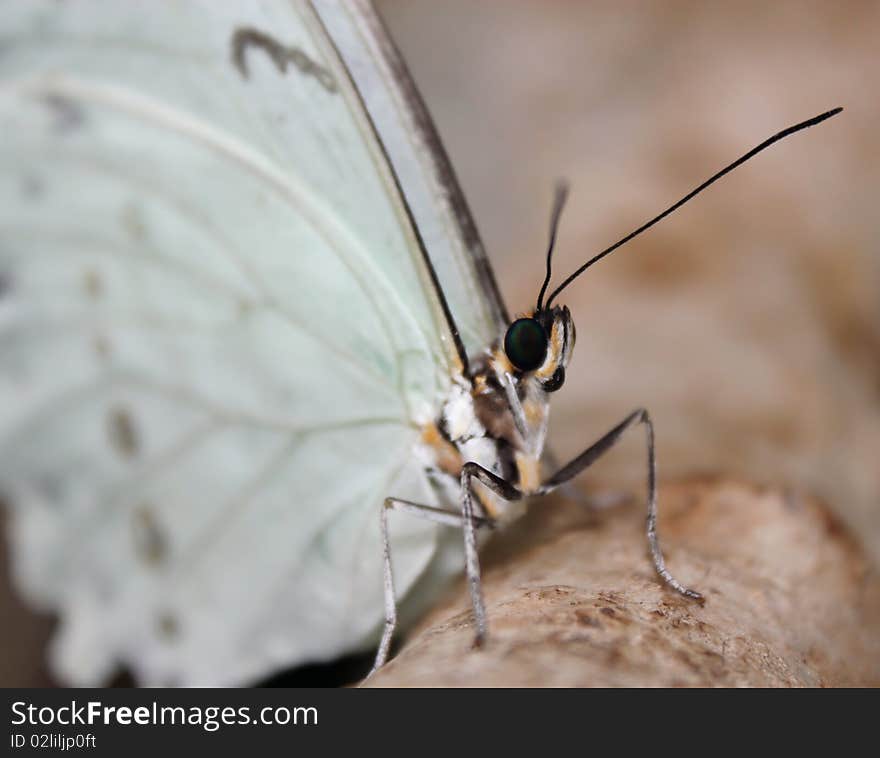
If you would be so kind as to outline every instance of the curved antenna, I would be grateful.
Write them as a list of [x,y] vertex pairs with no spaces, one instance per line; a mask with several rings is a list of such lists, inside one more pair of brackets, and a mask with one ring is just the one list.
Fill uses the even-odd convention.
[[711,177],[670,207],[617,242],[590,259],[565,280],[560,286],[555,289],[549,297],[546,304],[548,308],[561,291],[588,268],[619,247],[657,223],[720,178],[774,143],[796,132],[818,124],[842,111],[843,107],[838,107],[817,116],[792,126],[772,136]]
[[551,266],[552,254],[554,250],[560,217],[568,196],[569,190],[568,182],[564,180],[559,180],[555,186],[554,199],[551,215],[549,235],[549,242],[546,259],[546,275],[537,299],[536,312],[542,310],[542,304],[543,298],[550,281],[551,275]]

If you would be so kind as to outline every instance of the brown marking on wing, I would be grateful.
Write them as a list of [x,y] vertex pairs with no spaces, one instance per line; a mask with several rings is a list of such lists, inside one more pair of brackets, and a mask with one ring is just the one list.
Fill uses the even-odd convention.
[[83,279],[83,286],[86,293],[92,300],[99,300],[103,292],[103,282],[99,274],[94,269],[88,269],[84,272]]
[[104,334],[97,334],[93,339],[93,348],[96,356],[102,360],[106,360],[110,354],[110,345],[108,340]]
[[166,558],[168,553],[168,542],[156,519],[151,506],[142,503],[134,512],[132,518],[133,536],[136,554],[146,564],[151,567],[159,566]]
[[138,206],[129,204],[123,208],[120,217],[121,225],[133,242],[143,242],[147,236],[147,227],[142,212]]
[[156,617],[156,625],[159,636],[166,641],[171,642],[179,638],[180,634],[180,624],[177,616],[168,611],[163,611]]
[[84,111],[78,103],[67,97],[57,93],[45,95],[43,101],[51,114],[52,121],[51,128],[56,134],[64,136],[80,129],[85,121]]
[[118,407],[111,409],[107,420],[109,439],[115,450],[127,459],[133,457],[138,453],[140,446],[140,441],[136,426],[129,412],[125,408]]
[[233,63],[245,80],[249,77],[245,53],[249,47],[255,47],[264,51],[282,75],[286,73],[289,64],[293,64],[302,74],[312,77],[323,86],[326,91],[333,93],[339,91],[336,82],[330,71],[312,59],[300,48],[293,46],[285,46],[266,33],[253,28],[242,27],[235,30],[231,40],[231,53]]

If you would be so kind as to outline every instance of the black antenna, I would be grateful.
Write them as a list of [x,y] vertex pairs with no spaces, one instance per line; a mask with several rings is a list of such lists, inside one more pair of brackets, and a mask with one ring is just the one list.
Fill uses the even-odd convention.
[[541,311],[543,298],[550,281],[551,275],[551,265],[552,255],[555,245],[557,235],[559,220],[567,198],[569,190],[569,186],[566,180],[559,180],[555,187],[553,207],[551,214],[548,249],[546,259],[546,275],[537,300],[536,311]]
[[561,291],[588,268],[619,247],[657,223],[717,180],[774,143],[796,132],[818,124],[842,111],[843,107],[837,107],[815,117],[792,126],[772,136],[714,175],[660,214],[586,262],[571,275],[558,287],[552,292],[547,301],[547,309]]

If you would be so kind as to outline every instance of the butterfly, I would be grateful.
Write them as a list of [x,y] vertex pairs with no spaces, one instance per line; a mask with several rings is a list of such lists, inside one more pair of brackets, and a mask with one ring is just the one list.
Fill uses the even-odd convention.
[[831,116],[835,110],[771,138],[621,242],[592,258],[548,294],[555,237],[568,190],[556,189],[544,281],[534,307],[511,319],[443,147],[400,57],[369,3],[342,1],[109,4],[85,0],[63,4],[21,0],[4,7],[0,84],[0,161],[0,493],[10,509],[15,578],[25,596],[61,619],[49,655],[61,680],[98,685],[124,665],[144,684],[240,684],[291,666],[379,645],[375,666],[385,663],[395,629],[416,616],[464,566],[471,589],[476,642],[485,641],[489,624],[480,592],[479,534],[516,516],[525,498],[550,492],[583,471],[633,426],[645,426],[648,452],[648,540],[655,569],[670,590],[700,599],[667,571],[657,537],[653,429],[647,410],[637,410],[565,466],[544,475],[549,399],[563,384],[576,339],[573,316],[556,298],[587,268],[772,141]]

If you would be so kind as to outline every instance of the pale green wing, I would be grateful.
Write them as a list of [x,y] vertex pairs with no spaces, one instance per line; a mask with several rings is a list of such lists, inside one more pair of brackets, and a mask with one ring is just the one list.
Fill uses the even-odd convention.
[[400,182],[418,229],[469,354],[473,355],[482,351],[503,333],[508,325],[508,315],[473,220],[445,151],[428,112],[396,48],[367,0],[352,0],[342,3],[331,0],[315,0],[314,5],[334,40],[380,135],[389,159]]
[[[350,44],[326,37],[333,15],[363,25],[347,6],[322,6],[322,22],[304,4],[235,2],[65,3],[23,1],[4,4],[0,40],[0,488],[11,509],[16,578],[30,599],[62,616],[52,653],[57,670],[68,682],[99,683],[122,663],[146,683],[205,684],[242,682],[299,662],[326,659],[370,643],[382,618],[378,509],[387,494],[434,504],[436,498],[412,452],[419,425],[435,413],[457,363],[443,312],[381,147],[336,51]],[[393,539],[401,595],[435,558],[436,527],[398,518]],[[495,325],[472,305],[461,314],[468,343],[490,337]],[[405,110],[375,119],[386,146],[408,131]],[[420,200],[431,247],[452,231],[442,203],[433,229],[426,219],[431,200]],[[459,254],[441,273],[463,277],[476,297],[480,287]],[[366,63],[354,80],[384,82],[389,73]]]

